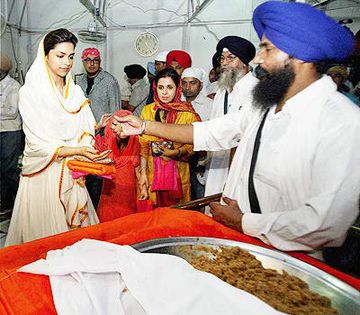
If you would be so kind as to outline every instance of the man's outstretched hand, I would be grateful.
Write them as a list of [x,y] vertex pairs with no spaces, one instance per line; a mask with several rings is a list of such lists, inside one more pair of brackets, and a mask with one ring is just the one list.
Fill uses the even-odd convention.
[[223,201],[227,204],[225,205],[220,204],[220,202],[216,202],[210,203],[210,211],[214,219],[219,222],[226,226],[236,230],[242,232],[242,220],[243,214],[241,210],[238,205],[237,201],[227,197],[223,197]]
[[132,115],[127,115],[129,116],[117,117],[119,116],[114,116],[113,122],[111,126],[111,128],[117,136],[121,138],[125,138],[132,135],[138,135],[142,133],[143,131],[143,127],[144,121],[140,118],[136,116]]

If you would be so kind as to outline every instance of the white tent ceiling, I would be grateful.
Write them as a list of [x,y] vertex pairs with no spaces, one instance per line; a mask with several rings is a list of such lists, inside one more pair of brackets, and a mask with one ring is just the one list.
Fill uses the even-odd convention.
[[[112,72],[118,77],[122,77],[122,70],[125,65],[131,63],[139,63],[145,65],[147,61],[152,61],[151,57],[145,58],[137,54],[134,48],[134,41],[139,33],[146,31],[151,31],[160,39],[160,45],[159,50],[184,49],[190,53],[193,59],[193,63],[208,70],[211,65],[211,57],[214,52],[217,41],[227,35],[238,35],[249,39],[256,44],[258,40],[251,23],[251,18],[254,8],[264,0],[124,0],[68,0],[64,1],[52,0],[1,0],[1,11],[7,19],[8,27],[1,39],[1,49],[15,57],[19,63],[18,67],[25,72],[33,60],[39,40],[48,30],[64,27],[76,33],[82,30],[88,29],[89,22],[93,21],[93,12],[98,18],[98,30],[107,34],[107,41],[96,45],[102,53],[104,61],[103,67]],[[360,0],[310,0],[301,2],[307,2],[339,20],[344,19],[352,19],[353,23],[347,25],[355,32],[360,29]],[[77,55],[90,44],[80,43],[77,48]],[[77,62],[75,66],[75,72],[82,72],[81,63]]]

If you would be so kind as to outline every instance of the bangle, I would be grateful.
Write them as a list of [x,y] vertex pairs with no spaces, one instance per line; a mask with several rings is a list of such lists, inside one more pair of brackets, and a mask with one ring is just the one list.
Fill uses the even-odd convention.
[[143,120],[143,122],[141,128],[140,135],[141,135],[145,133],[145,131],[147,124],[147,120]]

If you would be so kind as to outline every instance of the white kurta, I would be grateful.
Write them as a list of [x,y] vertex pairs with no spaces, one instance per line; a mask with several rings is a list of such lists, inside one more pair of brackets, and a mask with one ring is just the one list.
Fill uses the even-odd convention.
[[[206,173],[205,196],[219,193],[223,191],[228,174],[230,159],[230,150],[223,150],[209,153],[210,157],[210,162],[208,163]],[[250,103],[252,100],[252,90],[258,81],[250,72],[236,83],[232,92],[228,94],[228,112],[230,116],[234,111],[238,111],[246,104]],[[218,117],[224,116],[224,104],[225,90],[218,90],[215,96],[211,114],[210,115],[210,119],[214,119]],[[208,151],[216,151],[211,149]]]
[[199,93],[198,95],[191,103],[195,111],[200,117],[202,121],[205,121],[210,119],[210,114],[212,110],[213,102],[213,100],[207,97],[202,93]]
[[74,84],[70,72],[67,76],[64,96],[55,88],[47,68],[43,50],[43,41],[41,41],[36,59],[26,75],[25,85],[20,89],[19,98],[19,108],[23,121],[23,128],[25,135],[25,146],[21,177],[6,241],[6,246],[22,243],[43,237],[67,231],[71,229],[98,223],[98,219],[82,178],[74,180],[66,164],[67,159],[59,160],[57,156],[59,148],[68,146],[73,147],[90,146],[93,140],[95,121],[87,100],[80,87]]
[[236,199],[244,214],[242,224],[245,234],[261,238],[281,250],[311,250],[326,246],[341,246],[347,231],[358,215],[358,208],[360,181],[359,167],[360,163],[360,109],[345,97],[336,91],[336,86],[329,77],[324,76],[287,101],[281,112],[275,114],[274,107],[270,110],[263,129],[261,142],[254,174],[254,183],[262,213],[253,215],[250,210],[248,194],[248,177],[255,136],[263,114],[249,106],[244,111],[202,123],[194,123],[194,150],[216,150],[229,148],[235,146],[241,137],[241,144],[237,149],[224,192],[225,196]]

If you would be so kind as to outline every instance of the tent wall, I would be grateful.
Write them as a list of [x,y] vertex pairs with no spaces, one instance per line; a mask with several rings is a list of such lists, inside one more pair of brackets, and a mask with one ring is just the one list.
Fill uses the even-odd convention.
[[[142,57],[134,50],[134,42],[138,34],[146,30],[150,31],[157,35],[160,40],[159,50],[184,49],[188,51],[192,57],[194,66],[201,67],[208,71],[211,67],[211,59],[218,40],[227,35],[237,35],[247,38],[257,45],[258,39],[251,23],[251,18],[254,8],[265,0],[213,0],[189,25],[185,23],[189,8],[189,0],[156,0],[151,1],[135,0],[106,0],[104,8],[104,19],[108,27],[106,31],[107,39],[105,43],[96,45],[79,42],[77,47],[74,68],[74,73],[79,73],[83,71],[80,58],[82,49],[91,46],[97,47],[101,51],[103,60],[102,66],[119,79],[123,78],[123,69],[126,64],[137,63],[146,66],[147,61],[152,61],[153,57]],[[82,29],[86,29],[92,16],[78,0],[57,1],[53,0],[33,0],[29,1],[21,0],[1,0],[1,10],[7,16],[12,5],[14,3],[9,22],[14,25],[12,32],[13,41],[11,41],[9,28],[1,39],[2,50],[14,57],[13,49],[21,62],[19,68],[26,72],[35,57],[37,47],[42,36],[48,30],[63,27],[67,28],[75,33]],[[326,6],[328,14],[338,19],[352,17],[354,23],[347,25],[355,32],[360,29],[360,6],[356,7],[355,1],[331,1]],[[217,21],[209,24],[200,26],[196,24],[205,21]],[[15,29],[21,19],[22,32]],[[177,27],[171,27],[172,23],[177,23]],[[97,0],[95,4],[105,2]],[[200,2],[195,0],[194,4]]]

